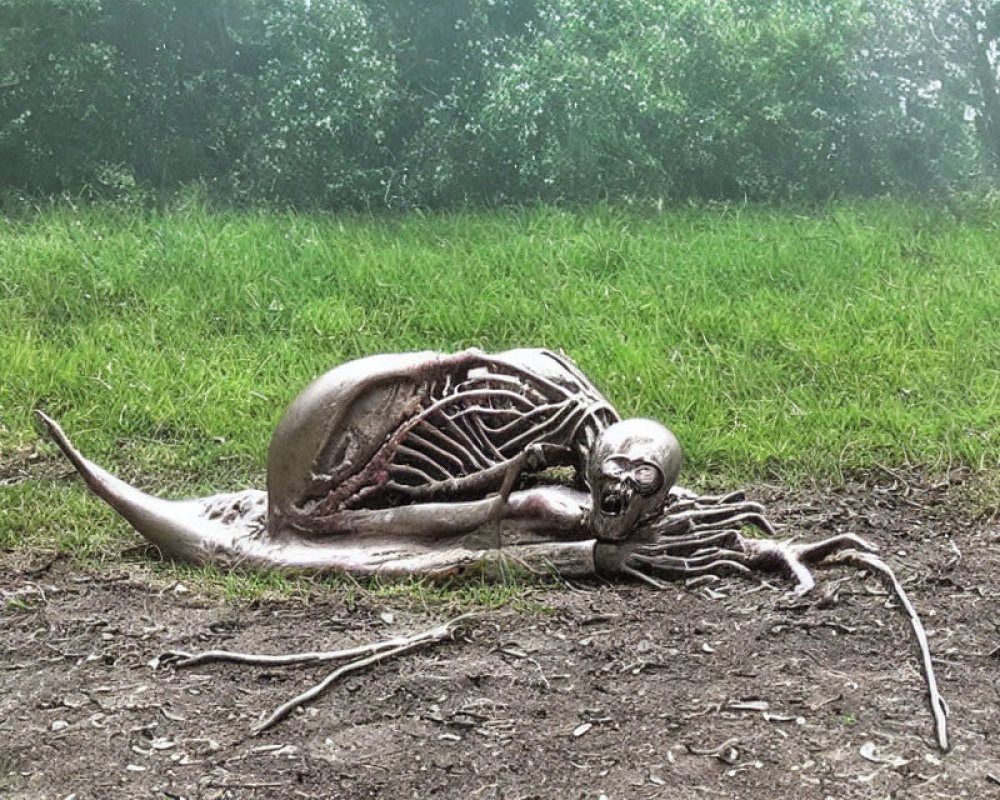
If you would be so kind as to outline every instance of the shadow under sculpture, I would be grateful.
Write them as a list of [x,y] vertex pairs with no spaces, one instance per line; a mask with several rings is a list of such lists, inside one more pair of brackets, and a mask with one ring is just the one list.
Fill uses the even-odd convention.
[[[667,580],[758,571],[785,573],[803,594],[815,585],[809,565],[852,564],[876,571],[895,592],[908,615],[921,650],[939,746],[947,748],[944,706],[936,687],[923,627],[892,571],[863,539],[848,533],[810,544],[779,541],[762,508],[739,493],[705,497],[675,485],[682,461],[680,445],[667,427],[648,419],[624,419],[568,358],[547,350],[518,349],[491,356],[475,349],[453,354],[426,352],[376,355],[342,364],[308,385],[286,410],[273,436],[268,456],[267,491],[251,490],[191,500],[168,501],[137,490],[79,454],[55,421],[37,412],[55,441],[95,492],[168,557],[196,563],[312,571],[447,576],[489,563],[515,563],[533,571],[553,571],[565,577],[631,578],[661,589]],[[762,537],[743,535],[746,527],[757,528]]]

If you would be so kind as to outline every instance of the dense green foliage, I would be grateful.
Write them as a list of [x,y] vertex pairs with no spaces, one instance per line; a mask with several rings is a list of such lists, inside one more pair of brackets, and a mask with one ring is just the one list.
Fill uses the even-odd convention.
[[600,3],[560,0],[0,0],[0,188],[32,192],[88,192],[131,201],[196,180],[226,200],[338,207],[408,207],[549,200],[727,198],[821,198],[833,195],[939,191],[992,184],[1000,173],[1000,96],[997,85],[1000,15],[995,0],[785,0],[781,2],[621,0]]

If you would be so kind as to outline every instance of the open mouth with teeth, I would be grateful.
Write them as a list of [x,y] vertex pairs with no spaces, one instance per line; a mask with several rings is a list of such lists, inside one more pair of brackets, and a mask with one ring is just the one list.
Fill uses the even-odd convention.
[[628,472],[624,472],[621,468],[612,463],[605,467],[609,473],[606,477],[612,479],[612,486],[603,490],[599,498],[599,509],[604,516],[618,516],[622,515],[635,495],[644,498],[652,496],[664,485],[664,479],[661,470],[654,465],[642,464]]
[[627,499],[624,495],[617,491],[611,490],[607,490],[600,496],[600,510],[602,514],[610,516],[617,516],[623,513],[627,504]]

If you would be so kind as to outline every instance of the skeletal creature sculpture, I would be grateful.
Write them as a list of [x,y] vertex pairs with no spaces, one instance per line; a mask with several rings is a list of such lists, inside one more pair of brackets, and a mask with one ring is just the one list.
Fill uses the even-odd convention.
[[[274,434],[268,455],[267,492],[252,490],[200,499],[171,501],[144,494],[80,455],[54,420],[38,412],[49,432],[91,488],[166,556],[189,562],[295,570],[447,576],[487,563],[513,563],[566,576],[628,577],[662,589],[666,580],[716,574],[779,571],[794,579],[798,593],[815,585],[808,565],[854,564],[876,571],[890,584],[907,611],[920,646],[940,747],[947,748],[943,701],[938,695],[922,624],[888,566],[858,537],[848,533],[810,544],[779,541],[761,506],[738,493],[704,497],[675,485],[681,463],[681,449],[672,432],[650,419],[623,419],[569,359],[550,351],[521,349],[490,356],[476,349],[453,354],[426,352],[370,356],[341,365],[312,382],[287,409]],[[756,528],[763,538],[742,534],[747,527]]]

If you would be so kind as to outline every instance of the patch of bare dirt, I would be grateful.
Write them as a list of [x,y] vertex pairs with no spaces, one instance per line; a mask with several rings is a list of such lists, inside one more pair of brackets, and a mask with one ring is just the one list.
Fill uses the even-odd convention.
[[1000,616],[1000,526],[973,515],[962,488],[887,474],[840,489],[793,493],[764,486],[759,490],[783,534],[816,537],[849,530],[872,539],[903,580],[928,629],[941,690],[950,706],[951,752],[938,752],[911,631],[876,579],[845,568],[824,571],[812,596],[793,597],[781,581],[725,580],[658,593],[636,585],[588,585],[537,593],[538,612],[488,611],[454,639],[371,667],[332,686],[324,696],[256,738],[251,729],[276,707],[319,680],[331,667],[252,667],[221,663],[180,669],[157,662],[164,651],[217,648],[275,653],[342,647],[424,629],[455,614],[452,610],[317,590],[311,598],[229,604],[172,588],[132,566],[83,575],[64,559],[29,570],[0,555],[0,795],[9,798],[349,798],[378,797],[547,798],[979,798],[1000,795]]
[[34,447],[20,446],[11,448],[4,452],[0,452],[0,487],[14,485],[35,476],[40,477],[39,467],[44,464],[44,460]]

